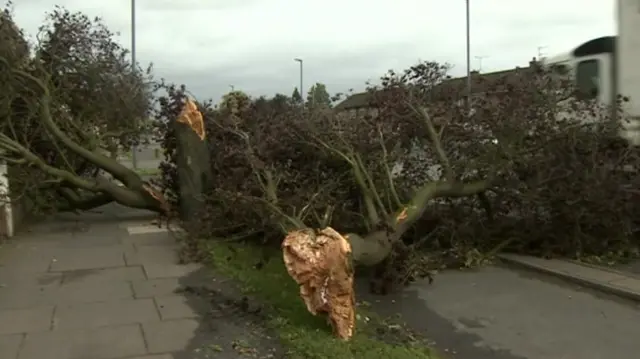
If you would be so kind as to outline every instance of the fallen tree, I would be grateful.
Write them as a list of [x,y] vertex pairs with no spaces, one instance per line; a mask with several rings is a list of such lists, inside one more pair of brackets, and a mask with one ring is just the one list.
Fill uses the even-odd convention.
[[[168,212],[168,205],[159,191],[143,179],[134,171],[119,163],[113,154],[117,147],[126,149],[139,140],[144,131],[144,121],[150,105],[151,95],[146,85],[147,77],[124,61],[125,50],[112,41],[112,34],[97,20],[93,22],[81,14],[74,14],[62,9],[57,9],[47,16],[51,24],[42,28],[41,40],[33,50],[33,57],[27,52],[17,59],[14,52],[16,42],[24,42],[21,31],[17,30],[0,45],[0,72],[2,79],[0,126],[0,157],[14,169],[10,179],[14,198],[22,195],[30,197],[35,206],[32,210],[87,210],[112,202],[162,213]],[[1,25],[16,28],[7,12]]]
[[[282,244],[286,263],[291,274],[301,284],[301,293],[312,313],[328,311],[338,337],[350,337],[353,324],[353,303],[349,300],[353,295],[353,267],[358,265],[372,267],[394,265],[394,253],[408,249],[401,238],[424,213],[429,203],[437,198],[474,196],[486,190],[493,184],[490,179],[471,182],[458,181],[449,168],[450,177],[425,183],[408,200],[402,201],[395,191],[393,178],[388,168],[388,158],[381,159],[386,170],[383,182],[388,183],[385,189],[377,188],[374,180],[358,153],[353,149],[348,152],[340,151],[321,139],[318,131],[310,131],[300,123],[309,124],[310,120],[304,122],[292,121],[282,125],[290,129],[273,138],[262,122],[249,125],[233,110],[212,120],[220,139],[214,146],[220,150],[225,149],[224,143],[234,142],[236,153],[248,167],[243,176],[244,184],[256,184],[254,195],[249,192],[232,192],[233,196],[251,206],[251,210],[245,205],[241,210],[257,212],[261,208],[268,212],[266,225],[279,230],[286,238]],[[319,207],[314,202],[330,194],[334,187],[350,181],[343,176],[342,181],[320,181],[315,183],[314,193],[299,193],[301,198],[293,199],[297,205],[280,201],[283,188],[300,180],[306,184],[312,171],[319,175],[322,171],[304,166],[305,156],[283,159],[278,154],[294,143],[304,146],[308,152],[320,153],[340,168],[348,169],[357,190],[364,202],[367,215],[364,220],[368,231],[362,234],[350,233],[342,236],[328,226],[331,222],[333,207],[321,202]],[[441,155],[441,160],[447,167],[449,162],[441,147],[440,140],[426,111],[414,109],[426,127],[433,145]],[[389,207],[382,202],[382,195],[396,199]],[[287,171],[296,171],[296,176],[284,178],[285,166]],[[294,258],[315,258],[314,261],[299,261]],[[259,136],[271,139],[262,143]],[[312,133],[310,138],[302,133]],[[301,166],[293,169],[293,163]],[[224,175],[230,175],[228,167]],[[197,140],[192,136],[193,146]],[[224,190],[225,185],[216,188]]]
[[[482,84],[486,95],[474,103],[474,114],[459,104],[463,86],[447,80],[443,66],[425,62],[402,73],[384,76],[380,88],[371,88],[371,114],[347,116],[323,109],[304,112],[282,99],[252,101],[242,93],[229,93],[218,108],[200,102],[211,162],[211,190],[206,195],[208,228],[198,234],[197,240],[248,241],[280,244],[289,274],[300,284],[300,293],[311,314],[327,313],[337,336],[347,339],[353,331],[354,307],[353,279],[355,267],[374,268],[374,291],[384,292],[395,283],[405,284],[423,273],[449,266],[475,266],[502,250],[530,251],[543,243],[539,234],[519,233],[518,228],[545,228],[546,235],[566,221],[578,226],[580,235],[557,242],[564,251],[572,247],[566,243],[574,241],[602,254],[604,250],[585,239],[599,236],[607,227],[634,247],[628,219],[634,211],[630,191],[619,189],[624,179],[622,167],[639,165],[632,149],[614,144],[615,125],[595,103],[571,100],[572,86],[560,84],[552,75],[534,67]],[[166,157],[163,178],[167,192],[178,193],[175,136],[165,131]],[[160,124],[175,119],[179,106],[172,105],[183,91],[169,92],[158,116]],[[598,125],[580,123],[582,110],[602,117]],[[598,223],[595,213],[608,220],[605,226],[584,225],[583,219]],[[581,200],[590,210],[577,211],[570,204]],[[606,195],[592,195],[592,188],[601,188]],[[564,119],[557,115],[570,112],[577,115]],[[609,196],[617,205],[602,200]]]

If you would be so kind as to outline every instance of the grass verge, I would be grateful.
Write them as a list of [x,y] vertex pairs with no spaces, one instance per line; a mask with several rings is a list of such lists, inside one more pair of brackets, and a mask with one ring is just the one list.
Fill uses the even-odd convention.
[[329,327],[324,318],[312,316],[306,309],[298,294],[299,289],[296,283],[289,277],[279,256],[273,258],[257,270],[256,265],[264,256],[263,250],[246,245],[232,245],[213,244],[209,250],[212,262],[217,271],[236,280],[245,292],[258,300],[267,307],[271,319],[267,323],[270,328],[277,332],[288,352],[288,357],[294,359],[345,359],[349,358],[420,359],[438,359],[436,355],[427,345],[400,326],[388,323],[370,313],[364,308],[359,307],[355,335],[351,340],[346,342],[334,338]]

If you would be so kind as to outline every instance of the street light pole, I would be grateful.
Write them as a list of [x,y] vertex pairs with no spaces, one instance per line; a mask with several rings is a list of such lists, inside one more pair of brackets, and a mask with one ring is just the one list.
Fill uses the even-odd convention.
[[[132,70],[134,74],[137,72],[136,55],[136,25],[135,4],[135,0],[131,0],[131,52]],[[137,169],[137,147],[134,143],[131,148],[132,152],[132,165],[134,169]]]
[[467,76],[467,81],[466,85],[467,89],[467,116],[469,116],[471,112],[471,64],[470,41],[470,0],[466,0],[466,54]]
[[299,76],[300,86],[299,90],[301,99],[302,99],[302,103],[304,103],[304,100],[303,95],[304,97],[303,90],[303,60],[300,58],[295,58],[294,61],[299,62],[300,75]]

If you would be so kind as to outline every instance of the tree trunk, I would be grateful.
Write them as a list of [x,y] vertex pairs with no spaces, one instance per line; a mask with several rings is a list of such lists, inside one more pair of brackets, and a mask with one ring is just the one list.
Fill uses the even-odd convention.
[[[179,188],[179,217],[187,225],[185,229],[191,231],[198,228],[206,209],[206,194],[211,192],[212,177],[210,157],[206,139],[203,129],[201,113],[199,119],[201,128],[189,122],[182,121],[184,114],[173,124],[177,141],[176,160]],[[189,108],[189,102],[184,108]],[[203,131],[198,134],[198,130]]]

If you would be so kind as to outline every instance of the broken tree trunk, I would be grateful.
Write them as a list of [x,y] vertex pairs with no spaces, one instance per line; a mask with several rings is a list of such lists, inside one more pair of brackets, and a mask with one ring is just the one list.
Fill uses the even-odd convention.
[[174,125],[177,142],[176,159],[179,188],[179,217],[186,224],[185,229],[192,231],[198,229],[198,222],[203,218],[202,214],[206,209],[206,201],[205,194],[209,192],[212,181],[210,158],[206,138],[203,115],[192,100],[188,99]]
[[459,197],[475,195],[486,190],[490,184],[489,180],[470,183],[452,183],[444,181],[427,183],[415,194],[410,203],[386,220],[385,228],[374,230],[364,236],[351,233],[343,236],[330,227],[319,230],[303,228],[298,223],[296,230],[291,230],[283,240],[282,249],[285,266],[289,274],[300,285],[300,294],[309,312],[315,315],[320,313],[326,314],[336,336],[342,339],[349,339],[353,334],[355,319],[354,265],[373,267],[385,262],[391,255],[395,248],[403,248],[402,236],[423,214],[430,201],[439,197]]
[[309,312],[314,315],[321,314],[326,314],[336,337],[347,340],[352,337],[355,324],[355,295],[353,286],[354,274],[351,253],[351,248],[347,240],[332,228],[328,227],[322,230],[304,229],[291,231],[283,241],[282,246],[285,266],[289,274],[300,286],[300,294]]

